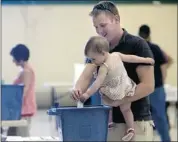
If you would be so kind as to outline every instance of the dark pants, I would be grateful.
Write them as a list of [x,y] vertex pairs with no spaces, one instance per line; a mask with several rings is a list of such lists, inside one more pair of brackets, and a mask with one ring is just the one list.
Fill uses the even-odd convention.
[[170,142],[171,141],[170,138],[169,132],[168,123],[166,115],[166,111],[165,107],[166,108],[165,104],[166,104],[165,96],[165,92],[163,87],[160,87],[156,88],[154,92],[150,95],[150,101],[152,113],[152,116],[156,129],[158,132],[160,136],[162,141],[166,141]]

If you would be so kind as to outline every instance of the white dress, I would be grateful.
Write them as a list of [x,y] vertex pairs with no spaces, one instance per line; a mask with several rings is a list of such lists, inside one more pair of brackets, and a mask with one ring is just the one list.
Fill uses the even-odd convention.
[[117,60],[117,62],[113,61],[112,64],[112,68],[108,68],[110,67],[105,63],[104,62],[102,66],[105,66],[108,70],[108,74],[107,74],[105,79],[101,87],[100,88],[100,93],[104,94],[105,95],[112,100],[120,100],[127,96],[133,96],[135,93],[136,84],[135,83],[128,75],[123,63],[121,59]]

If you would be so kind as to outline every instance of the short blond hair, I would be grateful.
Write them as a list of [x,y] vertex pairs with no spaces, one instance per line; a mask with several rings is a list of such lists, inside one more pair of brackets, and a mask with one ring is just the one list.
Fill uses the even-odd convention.
[[89,51],[91,51],[97,53],[102,53],[103,51],[108,52],[109,52],[109,43],[106,38],[99,36],[92,36],[88,41],[86,44],[84,51],[85,56],[87,56]]
[[116,6],[113,2],[109,1],[102,1],[98,3],[93,7],[93,8],[89,15],[92,16],[96,16],[100,14],[102,12],[110,13],[111,14],[119,17],[119,12]]

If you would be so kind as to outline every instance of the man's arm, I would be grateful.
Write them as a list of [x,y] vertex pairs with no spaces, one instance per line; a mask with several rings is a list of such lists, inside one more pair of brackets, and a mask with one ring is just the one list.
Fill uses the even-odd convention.
[[164,83],[167,76],[167,70],[173,62],[173,61],[172,57],[171,57],[162,50],[159,46],[155,46],[155,53],[154,54],[156,55],[155,58],[157,60],[157,64],[160,66],[162,75],[162,79],[163,83]]
[[135,95],[131,97],[125,97],[121,100],[118,101],[118,100],[114,102],[110,100],[108,100],[108,98],[104,96],[102,96],[103,100],[109,104],[113,104],[113,106],[118,107],[116,106],[121,105],[126,103],[130,103],[138,100],[147,96],[153,92],[154,90],[154,75],[153,70],[154,70],[153,66],[141,66],[137,67],[137,72],[139,76],[140,82],[137,86],[135,91]]
[[[138,65],[136,69],[137,74],[140,81],[139,85],[138,83],[135,91],[135,95],[131,97],[125,97],[121,103],[121,104],[135,101],[147,96],[153,92],[154,90],[155,83],[154,78],[154,67],[152,65],[146,64],[141,64],[143,63],[139,64]],[[153,55],[151,51],[149,46],[148,45],[145,41],[141,40],[137,45],[135,51],[136,49],[136,55],[143,57],[148,57],[153,58]]]
[[154,90],[154,67],[152,66],[139,66],[138,68],[137,66],[137,71],[136,71],[139,77],[140,81],[140,82],[137,86],[135,91],[135,95],[131,97],[125,97],[123,102],[121,102],[121,104],[124,103],[132,102],[140,99],[147,96],[153,92]]
[[165,82],[167,75],[167,70],[169,65],[167,64],[163,64],[163,66],[162,64],[160,68],[161,68],[162,77],[163,83]]
[[169,68],[173,63],[173,58],[166,53],[162,48],[161,50],[167,62],[167,68]]
[[163,82],[165,82],[167,75],[167,70],[173,63],[173,58],[166,53],[165,51],[160,48],[160,52],[163,52],[161,53],[163,57],[161,58],[164,58],[164,63],[161,64],[161,69]]

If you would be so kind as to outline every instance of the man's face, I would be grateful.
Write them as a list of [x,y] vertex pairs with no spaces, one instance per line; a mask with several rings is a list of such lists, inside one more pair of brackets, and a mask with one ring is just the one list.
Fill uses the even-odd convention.
[[96,30],[97,34],[101,36],[106,38],[109,41],[107,42],[111,42],[114,38],[116,34],[117,30],[116,30],[118,27],[118,19],[117,21],[115,17],[105,13],[106,12],[103,12],[97,15],[98,16],[93,16],[93,24]]

